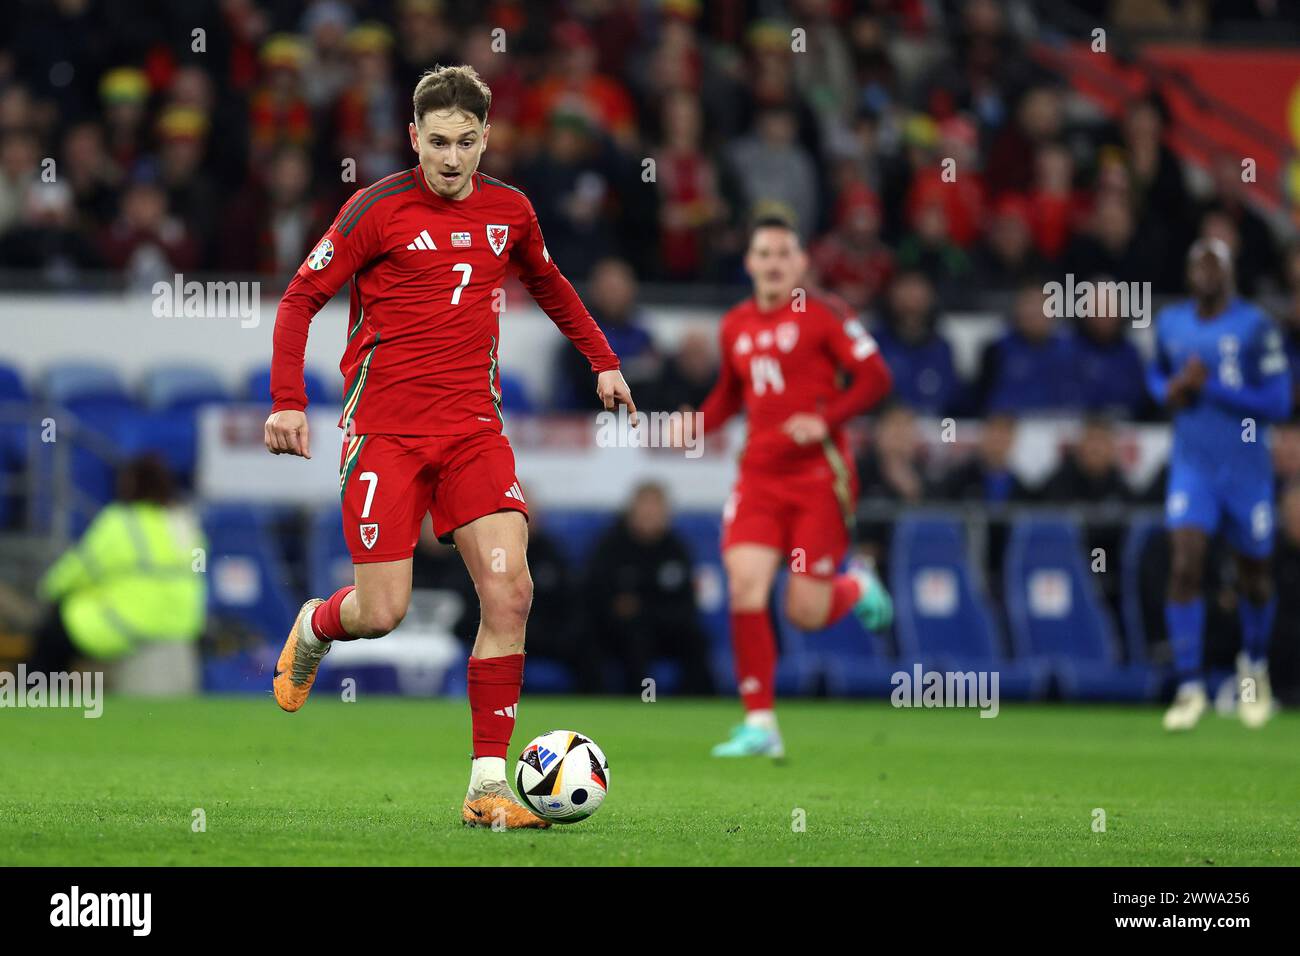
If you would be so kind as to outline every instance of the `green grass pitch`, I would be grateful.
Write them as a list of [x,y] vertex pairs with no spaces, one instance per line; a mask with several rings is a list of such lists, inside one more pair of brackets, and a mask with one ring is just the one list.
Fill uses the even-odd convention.
[[[524,697],[512,755],[537,732],[560,728],[588,733],[605,749],[611,765],[610,797],[595,818],[540,833],[464,829],[457,816],[468,772],[468,713],[465,701],[364,698],[354,704],[315,697],[299,715],[282,714],[269,698],[161,701],[108,698],[97,721],[70,710],[0,710],[0,863],[26,865],[565,865],[951,865],[1294,865],[1300,862],[1300,715],[1283,714],[1261,732],[1209,714],[1194,733],[1173,738],[1161,732],[1157,709],[1005,705],[996,719],[980,719],[974,710],[896,710],[884,702],[789,701],[779,707],[790,758],[781,766],[766,760],[718,761],[707,752],[737,718],[734,702]],[[204,811],[207,832],[193,832],[194,810]],[[1105,833],[1092,829],[1097,808],[1105,812]]]

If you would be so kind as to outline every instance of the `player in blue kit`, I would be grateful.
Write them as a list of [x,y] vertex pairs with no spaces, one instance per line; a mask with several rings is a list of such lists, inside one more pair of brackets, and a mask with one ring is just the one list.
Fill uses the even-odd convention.
[[1252,728],[1264,725],[1272,711],[1266,656],[1276,606],[1270,567],[1274,527],[1273,486],[1269,423],[1286,418],[1291,412],[1291,381],[1281,336],[1265,313],[1235,295],[1230,249],[1220,239],[1202,239],[1193,244],[1188,257],[1188,280],[1193,299],[1164,308],[1157,317],[1155,357],[1148,370],[1148,385],[1154,397],[1172,412],[1174,429],[1165,511],[1171,540],[1171,566],[1165,617],[1179,683],[1177,694],[1163,721],[1166,730],[1191,730],[1208,704],[1202,673],[1202,650],[1205,613],[1202,580],[1209,539],[1222,527],[1237,556],[1243,648],[1237,659],[1241,721]]

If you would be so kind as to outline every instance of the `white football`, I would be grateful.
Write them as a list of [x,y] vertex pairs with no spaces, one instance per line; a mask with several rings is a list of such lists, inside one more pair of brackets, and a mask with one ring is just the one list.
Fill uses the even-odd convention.
[[555,730],[539,736],[529,743],[519,757],[516,774],[516,787],[521,800],[538,815],[557,823],[572,823],[588,818],[598,810],[607,795],[609,783],[609,767],[603,751],[589,738],[571,731]]

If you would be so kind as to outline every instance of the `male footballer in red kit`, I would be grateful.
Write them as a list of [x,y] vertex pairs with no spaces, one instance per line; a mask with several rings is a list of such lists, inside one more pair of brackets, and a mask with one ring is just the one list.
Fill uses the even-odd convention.
[[286,712],[305,704],[321,661],[334,642],[381,637],[396,628],[406,613],[412,585],[412,554],[426,513],[440,539],[454,543],[472,576],[481,606],[481,621],[467,669],[473,745],[471,775],[461,814],[465,824],[515,828],[548,826],[514,799],[506,780],[506,758],[523,681],[525,628],[533,593],[526,560],[527,512],[501,416],[499,366],[499,290],[512,270],[559,329],[582,351],[596,377],[596,395],[608,410],[624,403],[636,424],[636,410],[614,352],[570,285],[549,257],[532,205],[521,191],[476,171],[489,138],[490,91],[470,66],[434,68],[415,87],[410,141],[419,163],[355,193],[291,281],[276,315],[271,388],[274,408],[265,425],[265,444],[272,453],[310,457],[303,369],[309,323],[345,282],[350,285],[350,314],[341,370],[345,377],[340,485],[344,530],[355,568],[355,585],[304,603],[280,655],[274,680],[275,699]]
[[723,512],[722,556],[728,579],[733,652],[745,719],[713,752],[714,756],[785,756],[774,708],[777,652],[768,602],[781,564],[790,568],[784,608],[791,623],[805,631],[826,628],[852,611],[868,630],[889,626],[893,604],[870,565],[855,559],[839,570],[848,551],[857,495],[857,476],[842,426],[880,401],[890,390],[893,381],[873,339],[841,301],[801,288],[808,262],[795,229],[778,217],[760,219],[753,230],[744,263],[755,293],[723,316],[720,331],[721,376],[699,410],[706,435],[743,409],[747,414],[747,438],[736,484]]

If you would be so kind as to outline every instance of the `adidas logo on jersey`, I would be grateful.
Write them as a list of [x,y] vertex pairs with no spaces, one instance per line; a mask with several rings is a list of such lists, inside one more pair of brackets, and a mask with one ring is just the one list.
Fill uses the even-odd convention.
[[517,482],[514,482],[504,493],[505,496],[523,502],[524,500],[521,489]]
[[517,705],[510,705],[504,708],[492,711],[496,715],[511,718],[515,718]]
[[433,240],[430,236],[427,230],[422,230],[420,234],[410,243],[405,247],[409,250],[436,250],[437,248]]

